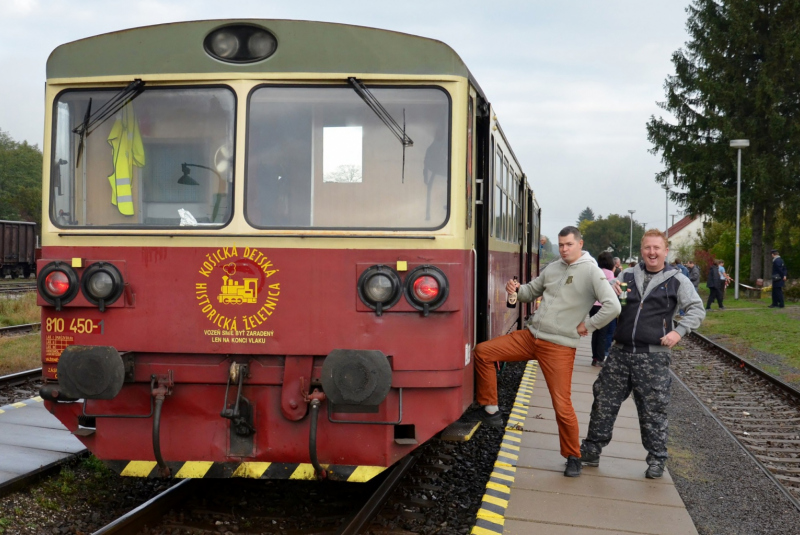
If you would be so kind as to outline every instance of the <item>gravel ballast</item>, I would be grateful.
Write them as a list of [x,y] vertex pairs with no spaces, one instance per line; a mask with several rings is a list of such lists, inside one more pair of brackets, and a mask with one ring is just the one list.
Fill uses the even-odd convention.
[[672,397],[669,409],[669,468],[676,486],[700,535],[753,535],[757,534],[794,535],[800,533],[800,513],[758,466],[705,410],[680,382],[673,380]]
[[[168,487],[173,482],[120,477],[111,473],[93,458],[72,462],[57,475],[26,489],[0,497],[0,534],[50,535],[91,533]],[[213,524],[217,532],[279,533],[313,523],[302,519],[327,512],[319,504],[325,495],[324,487],[311,482],[267,481],[246,481],[228,480],[216,485],[218,498],[211,492],[190,503],[190,508],[170,513],[161,527],[153,527],[146,533],[175,535],[189,533],[209,533],[202,528],[191,528],[192,524]],[[429,482],[438,489],[432,491],[415,489],[413,485],[399,497],[427,500],[429,504],[422,512],[425,520],[416,520],[390,514],[372,526],[371,532],[397,529],[415,533],[450,535],[467,535],[473,524],[503,436],[503,430],[481,427],[470,442],[444,444],[436,439],[423,447],[423,459],[441,454],[452,457],[448,469]],[[508,363],[498,382],[500,403],[504,418],[508,417],[526,363]],[[293,490],[302,490],[308,500],[295,500],[294,508],[284,507],[275,500],[275,495],[291,495]],[[364,488],[348,487],[335,492],[337,501],[348,501]],[[255,506],[265,494],[272,496],[273,509],[269,512]],[[293,517],[293,521],[281,522],[283,513]],[[275,516],[265,522],[265,516]]]

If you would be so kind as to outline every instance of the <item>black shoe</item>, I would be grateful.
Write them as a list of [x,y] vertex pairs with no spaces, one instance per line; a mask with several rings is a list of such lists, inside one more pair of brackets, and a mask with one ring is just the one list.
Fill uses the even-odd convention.
[[481,422],[489,427],[500,429],[503,429],[505,426],[502,419],[501,414],[499,410],[492,414],[488,413],[485,409],[482,408],[477,411],[479,418]]
[[579,477],[581,473],[582,468],[581,459],[574,456],[569,456],[566,463],[566,468],[564,474],[565,477]]
[[581,449],[581,456],[580,460],[583,465],[593,467],[599,467],[600,454],[596,452],[587,451],[583,446]]
[[724,306],[720,306],[719,308],[720,310],[724,310],[725,308]]
[[663,477],[664,468],[664,464],[655,462],[649,465],[645,475],[649,479],[657,479]]

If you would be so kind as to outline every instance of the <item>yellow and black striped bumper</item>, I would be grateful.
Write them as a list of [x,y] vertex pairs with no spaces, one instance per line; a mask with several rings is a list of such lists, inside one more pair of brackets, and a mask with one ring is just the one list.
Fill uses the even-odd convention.
[[[313,480],[317,479],[312,465],[307,463],[248,462],[228,463],[205,461],[188,461],[184,462],[165,462],[175,478],[231,478],[236,477],[256,479],[278,479]],[[327,474],[327,478],[334,481],[365,482],[386,470],[383,466],[322,465]],[[160,478],[156,461],[103,461],[111,470],[123,476],[151,478]]]

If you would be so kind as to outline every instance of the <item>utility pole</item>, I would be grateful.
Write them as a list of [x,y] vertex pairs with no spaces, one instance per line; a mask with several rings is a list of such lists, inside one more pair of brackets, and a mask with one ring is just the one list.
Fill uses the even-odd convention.
[[636,210],[628,210],[628,211],[630,215],[630,235],[629,256],[629,262],[633,260],[632,249],[632,245],[633,223],[633,214],[634,214]]

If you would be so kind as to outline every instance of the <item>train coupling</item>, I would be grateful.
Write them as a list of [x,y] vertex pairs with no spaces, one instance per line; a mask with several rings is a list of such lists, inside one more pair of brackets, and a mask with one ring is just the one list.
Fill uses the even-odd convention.
[[[231,420],[232,429],[236,435],[243,437],[247,437],[251,435],[255,432],[252,407],[250,402],[242,393],[244,379],[248,374],[248,364],[242,363],[232,362],[230,367],[226,386],[223,410],[220,412],[222,417]],[[228,396],[231,383],[237,383],[237,388],[236,401],[232,404],[228,406]]]

